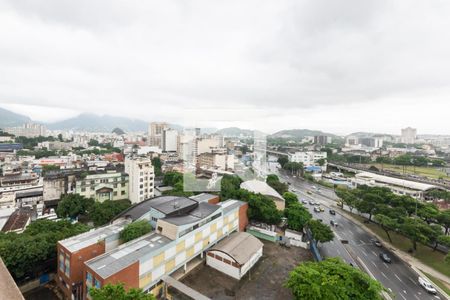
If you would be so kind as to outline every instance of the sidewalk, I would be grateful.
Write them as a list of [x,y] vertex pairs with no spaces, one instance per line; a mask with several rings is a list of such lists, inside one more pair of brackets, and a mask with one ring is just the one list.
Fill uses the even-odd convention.
[[[412,266],[437,278],[445,283],[450,287],[450,278],[443,274],[424,264],[418,260],[407,253],[401,250],[394,247],[393,245],[389,244],[389,248],[400,258],[411,266]],[[336,205],[339,209],[341,211],[345,212],[345,216],[353,222],[361,227],[364,227],[364,230],[368,232],[374,236],[381,241],[384,240],[380,237],[370,229],[363,224],[363,223],[351,216],[350,212],[344,209],[343,209]]]

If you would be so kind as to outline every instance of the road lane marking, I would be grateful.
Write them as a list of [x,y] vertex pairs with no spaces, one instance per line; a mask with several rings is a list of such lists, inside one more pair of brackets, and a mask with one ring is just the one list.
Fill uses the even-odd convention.
[[376,264],[372,261],[370,262],[377,268],[378,268]]
[[417,299],[420,300],[420,298],[416,295],[413,296]]
[[396,275],[398,274],[394,274],[394,275],[399,281],[403,283],[403,281]]
[[360,240],[361,243],[364,244],[364,241]]
[[364,256],[365,255],[367,258],[368,256],[365,252],[365,251],[362,252]]
[[407,298],[405,298],[402,294],[398,294],[405,300],[407,300]]
[[371,251],[376,257],[377,255],[374,251]]
[[416,281],[412,280],[414,279],[408,278],[413,284],[416,284]]
[[387,279],[388,279],[386,275],[382,272],[381,271],[382,276],[386,278]]

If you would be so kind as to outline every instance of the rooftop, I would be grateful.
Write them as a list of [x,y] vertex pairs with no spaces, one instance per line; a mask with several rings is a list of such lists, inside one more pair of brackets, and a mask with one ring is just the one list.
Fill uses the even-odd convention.
[[255,180],[244,181],[246,182],[241,183],[240,187],[243,189],[250,191],[250,192],[259,193],[263,195],[270,196],[284,201],[281,195],[266,183],[266,182],[254,179]]
[[198,205],[197,201],[185,197],[169,196],[161,196],[154,198],[148,199],[134,205],[127,210],[118,215],[115,219],[123,217],[129,217],[133,220],[136,220],[146,213],[152,208],[157,210],[161,212],[166,215],[175,216],[173,215],[181,214],[193,209]]
[[189,197],[192,199],[198,202],[207,202],[218,197],[217,195],[210,194],[206,193],[203,193]]
[[426,191],[434,188],[438,188],[438,187],[434,185],[417,182],[386,176],[368,172],[362,172],[356,174],[356,178],[366,178],[374,180],[380,182],[393,185],[420,191]]
[[112,235],[118,233],[123,230],[123,229],[131,220],[121,220],[116,223],[91,230],[85,233],[63,240],[58,242],[70,252],[75,252],[86,247],[96,243],[100,240]]
[[196,208],[190,211],[185,214],[180,216],[168,217],[161,219],[167,222],[178,226],[183,225],[194,223],[200,221],[205,218],[212,214],[220,208],[220,206],[215,204],[210,204],[206,202],[200,202]]
[[227,254],[236,260],[236,262],[242,265],[249,261],[252,256],[261,248],[263,247],[263,243],[257,238],[248,233],[244,232],[233,232],[229,237],[222,240],[217,245],[210,249],[210,251],[217,250],[223,252]]
[[142,257],[163,247],[172,241],[170,239],[162,235],[155,233],[151,233],[140,238],[131,241],[122,245],[115,249],[88,261],[84,263],[100,276],[105,279],[114,274],[136,262]]

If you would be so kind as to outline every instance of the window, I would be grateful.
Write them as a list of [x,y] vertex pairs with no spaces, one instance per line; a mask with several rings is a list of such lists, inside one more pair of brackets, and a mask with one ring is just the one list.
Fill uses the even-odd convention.
[[125,191],[121,191],[121,195],[125,195],[126,192]]
[[87,283],[92,284],[92,274],[88,272],[86,274],[86,281]]
[[59,256],[59,267],[62,272],[64,272],[64,253],[60,253]]
[[116,195],[118,194],[116,190],[114,193],[114,196],[118,196]]
[[86,190],[85,186],[84,188],[83,186],[81,189],[81,192],[85,192]]
[[121,183],[121,186],[124,187],[125,187],[125,183]]
[[95,277],[94,279],[94,286],[97,288],[101,288],[101,284],[100,281],[98,281]]
[[157,222],[158,219],[155,217],[151,217],[151,220],[155,222]]
[[115,188],[117,188],[117,184],[116,183],[112,186]]

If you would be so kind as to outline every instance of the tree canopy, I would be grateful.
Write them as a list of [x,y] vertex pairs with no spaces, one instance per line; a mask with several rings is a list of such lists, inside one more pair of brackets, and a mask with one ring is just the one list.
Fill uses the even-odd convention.
[[94,204],[95,200],[76,194],[67,194],[62,196],[58,204],[56,211],[57,216],[61,218],[75,218],[81,215],[85,215],[90,207]]
[[131,206],[131,203],[127,200],[107,200],[103,202],[96,202],[91,206],[89,207],[88,212],[88,216],[90,220],[92,220],[95,226],[100,226],[109,223],[117,215]]
[[122,283],[117,284],[107,284],[99,289],[97,288],[91,288],[89,292],[90,296],[91,296],[92,300],[154,300],[156,299],[152,294],[146,293],[141,289],[132,288],[127,291]]
[[274,189],[281,195],[288,191],[288,185],[285,183],[280,182],[280,181],[277,175],[273,174],[269,174],[266,179],[266,183]]
[[[19,279],[28,276],[35,276],[38,272],[43,271],[48,260],[56,258],[56,245],[57,241],[82,233],[90,229],[88,226],[79,223],[73,224],[65,220],[58,221],[42,220],[37,220],[29,225],[22,234],[10,233],[0,233],[0,255],[8,269],[15,279]],[[56,267],[56,263],[52,263],[51,266],[52,269]]]
[[136,221],[127,225],[121,232],[120,234],[120,238],[124,243],[133,240],[150,232],[151,232],[152,228],[152,227],[148,221],[144,220],[139,220],[141,221]]
[[313,237],[316,242],[316,243],[321,242],[322,243],[331,241],[334,237],[334,234],[329,225],[324,224],[318,220],[311,219],[307,224],[308,227],[311,231]]
[[306,224],[312,219],[312,215],[309,212],[304,206],[297,202],[297,203],[289,205],[285,210],[285,215],[287,218],[288,228],[293,230],[300,231],[301,231]]
[[295,299],[324,300],[335,300],[342,299],[363,300],[370,299],[375,300],[379,300],[383,299],[381,293],[384,289],[380,283],[358,269],[351,266],[345,263],[339,258],[329,258],[320,262],[305,262],[296,267],[290,274],[285,286],[291,290]]

